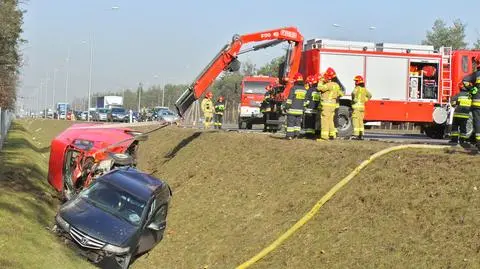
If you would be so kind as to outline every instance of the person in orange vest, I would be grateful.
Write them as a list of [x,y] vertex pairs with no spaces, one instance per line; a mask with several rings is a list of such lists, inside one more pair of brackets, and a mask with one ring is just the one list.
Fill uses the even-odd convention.
[[317,139],[317,141],[324,141],[330,139],[332,140],[336,138],[336,133],[337,133],[334,122],[335,111],[337,106],[337,99],[343,95],[340,85],[336,82],[332,81],[336,78],[336,73],[333,68],[329,67],[325,72],[323,76],[323,79],[319,81],[317,88],[321,95],[321,130],[320,139]]
[[302,116],[304,111],[304,106],[305,104],[307,91],[305,87],[302,74],[298,73],[294,75],[294,85],[291,89],[287,101],[286,99],[287,119],[286,138],[290,140],[297,137],[300,133],[301,129]]
[[365,87],[365,83],[363,77],[359,75],[354,77],[355,87],[351,95],[352,99],[352,109],[353,107],[352,119],[354,128],[353,139],[363,140],[364,130],[364,119],[365,103],[372,98],[371,94]]

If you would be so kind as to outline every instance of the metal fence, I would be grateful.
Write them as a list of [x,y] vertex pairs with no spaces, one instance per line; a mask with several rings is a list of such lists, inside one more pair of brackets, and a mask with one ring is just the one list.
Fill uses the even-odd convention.
[[10,127],[10,125],[14,117],[14,113],[13,112],[9,110],[3,109],[0,106],[0,151],[3,147],[3,145],[5,138],[6,140],[7,133]]

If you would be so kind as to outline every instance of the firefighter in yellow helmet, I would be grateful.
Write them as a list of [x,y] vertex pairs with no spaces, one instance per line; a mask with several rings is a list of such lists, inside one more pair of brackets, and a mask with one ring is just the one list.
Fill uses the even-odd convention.
[[336,75],[335,71],[331,68],[328,68],[325,72],[323,76],[323,80],[319,81],[317,88],[321,95],[321,130],[320,139],[317,139],[317,141],[322,141],[330,139],[332,140],[336,138],[336,134],[337,132],[335,127],[334,120],[335,112],[337,104],[337,99],[343,95],[340,85],[336,82],[332,81],[335,79]]
[[208,92],[205,96],[201,103],[201,108],[204,115],[204,127],[205,129],[209,129],[212,123],[212,121],[214,110],[214,106],[212,100],[213,96],[212,92]]
[[352,105],[353,111],[352,116],[353,126],[354,128],[353,139],[363,140],[364,130],[364,121],[365,103],[372,98],[371,94],[365,87],[365,83],[363,77],[359,75],[354,77],[355,87],[351,95],[352,99]]

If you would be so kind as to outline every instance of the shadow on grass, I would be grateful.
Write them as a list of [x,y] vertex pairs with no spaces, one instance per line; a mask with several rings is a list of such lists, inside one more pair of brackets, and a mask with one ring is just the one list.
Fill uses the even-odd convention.
[[189,144],[194,140],[199,137],[202,133],[203,132],[195,132],[195,133],[179,142],[180,143],[167,154],[164,157],[168,159],[163,162],[165,163],[169,161],[175,157],[178,152]]

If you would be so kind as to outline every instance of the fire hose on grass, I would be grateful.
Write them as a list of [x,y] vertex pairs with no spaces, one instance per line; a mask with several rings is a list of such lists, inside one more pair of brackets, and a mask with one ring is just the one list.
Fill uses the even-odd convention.
[[274,250],[310,220],[313,218],[313,217],[327,201],[331,199],[337,192],[354,178],[362,170],[374,160],[388,153],[395,151],[407,149],[445,149],[451,146],[407,144],[387,148],[375,153],[359,165],[349,174],[341,180],[324,195],[313,207],[310,211],[306,214],[284,233],[268,246],[251,258],[237,267],[235,269],[244,269],[249,267],[257,262]]

